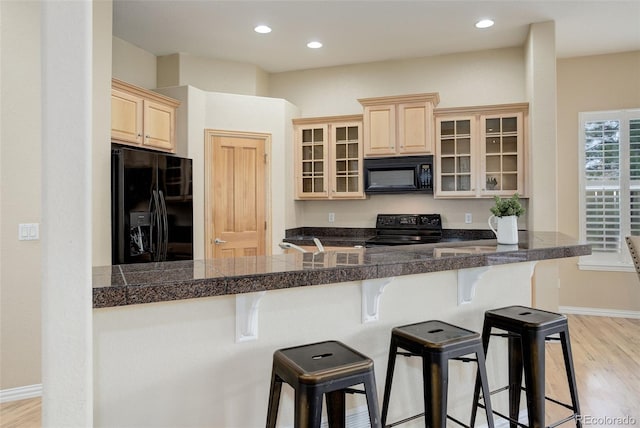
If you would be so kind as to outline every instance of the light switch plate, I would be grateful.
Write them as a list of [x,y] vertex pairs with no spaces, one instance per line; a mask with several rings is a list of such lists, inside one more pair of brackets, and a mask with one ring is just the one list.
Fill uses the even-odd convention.
[[471,224],[472,222],[472,214],[470,213],[465,213],[465,223],[467,224]]
[[23,224],[19,224],[18,239],[21,240],[39,240],[39,223],[25,223]]

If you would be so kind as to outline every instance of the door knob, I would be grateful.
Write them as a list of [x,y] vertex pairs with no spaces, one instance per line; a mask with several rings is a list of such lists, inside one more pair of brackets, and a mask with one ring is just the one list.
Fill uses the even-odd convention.
[[227,242],[227,241],[219,239],[220,238],[215,238],[214,243],[217,245],[223,244]]

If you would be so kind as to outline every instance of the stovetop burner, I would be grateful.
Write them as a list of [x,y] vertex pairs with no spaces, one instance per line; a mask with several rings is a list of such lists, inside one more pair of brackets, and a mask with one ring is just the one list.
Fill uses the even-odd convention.
[[439,242],[442,237],[442,224],[440,214],[378,214],[376,222],[376,236],[370,239],[366,243],[367,246],[386,245],[404,245],[419,244]]

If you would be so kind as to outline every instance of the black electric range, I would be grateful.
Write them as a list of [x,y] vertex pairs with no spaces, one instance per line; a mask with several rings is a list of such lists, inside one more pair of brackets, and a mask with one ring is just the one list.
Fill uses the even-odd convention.
[[442,223],[440,214],[378,214],[376,221],[376,235],[364,243],[368,247],[380,246],[401,245],[422,244],[439,242],[442,238]]

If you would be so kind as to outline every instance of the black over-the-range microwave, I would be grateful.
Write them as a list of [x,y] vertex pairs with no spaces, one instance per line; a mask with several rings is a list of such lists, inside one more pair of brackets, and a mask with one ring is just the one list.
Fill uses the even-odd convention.
[[363,166],[364,168],[364,178],[365,192],[369,194],[382,193],[411,193],[416,192],[429,193],[433,193],[434,176],[433,161],[433,156],[429,155],[422,156],[411,156],[376,158],[365,158]]

